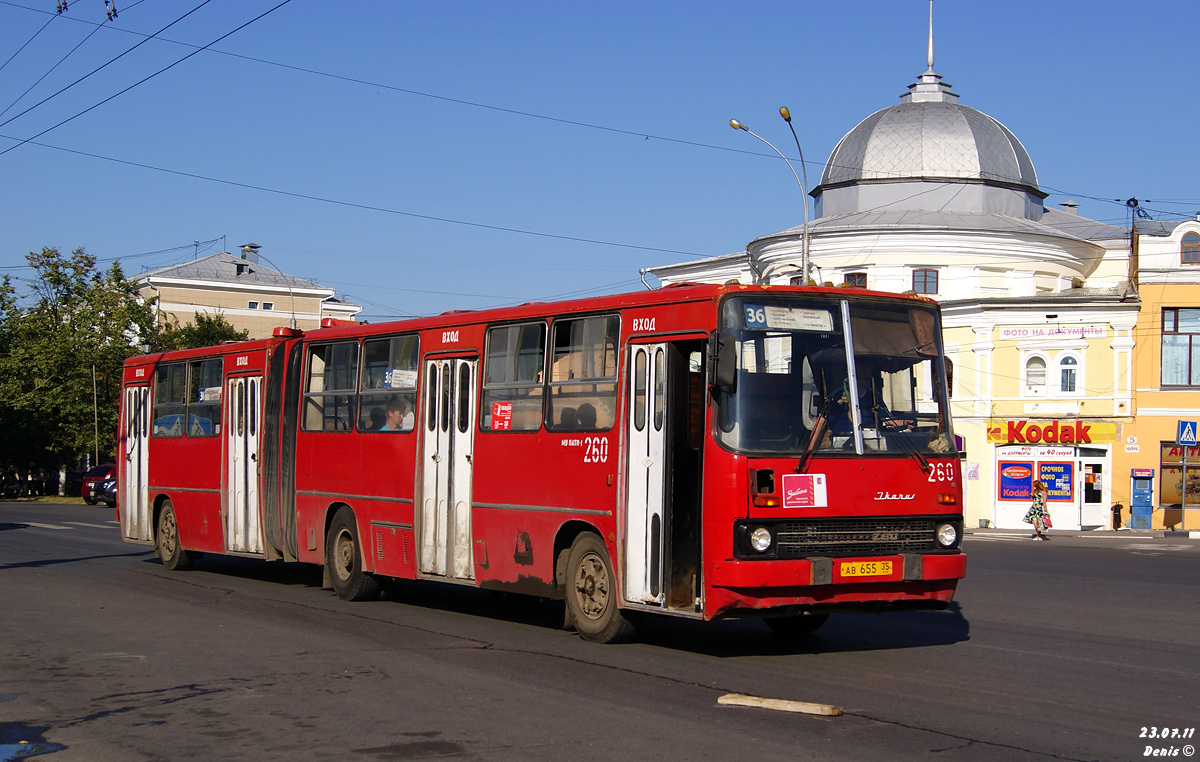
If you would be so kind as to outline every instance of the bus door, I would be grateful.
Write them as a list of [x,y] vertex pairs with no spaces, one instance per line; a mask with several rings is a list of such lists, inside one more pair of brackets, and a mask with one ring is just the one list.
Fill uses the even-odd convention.
[[419,567],[422,573],[463,579],[474,579],[471,545],[473,423],[477,404],[477,360],[472,358],[447,358],[426,361],[424,386],[421,504],[421,549]]
[[232,378],[228,379],[225,393],[226,485],[225,545],[229,552],[263,553],[259,505],[259,474],[258,457],[260,436],[262,428],[262,375]]
[[704,412],[703,341],[675,341],[668,343],[633,345],[630,350],[626,431],[625,600],[683,611],[700,611],[700,473]]
[[148,541],[152,539],[152,517],[149,509],[148,486],[149,386],[132,386],[125,389],[124,406],[124,462],[119,490],[120,511],[123,535],[126,539]]
[[627,467],[626,556],[625,593],[627,600],[660,604],[663,600],[663,581],[667,451],[666,420],[666,344],[651,344],[632,347],[629,400],[627,419]]

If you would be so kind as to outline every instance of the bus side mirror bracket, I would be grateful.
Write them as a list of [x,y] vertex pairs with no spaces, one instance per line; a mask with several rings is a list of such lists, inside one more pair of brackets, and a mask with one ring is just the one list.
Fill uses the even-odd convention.
[[731,334],[717,332],[713,334],[710,340],[710,357],[714,363],[715,367],[712,375],[714,387],[729,392],[735,391],[737,366],[736,345],[734,338]]

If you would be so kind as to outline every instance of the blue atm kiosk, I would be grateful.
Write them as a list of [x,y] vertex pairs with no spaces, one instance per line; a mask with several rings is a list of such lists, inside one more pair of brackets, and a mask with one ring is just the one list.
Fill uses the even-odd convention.
[[1153,493],[1154,469],[1131,469],[1131,517],[1128,528],[1135,529],[1150,529],[1153,506]]

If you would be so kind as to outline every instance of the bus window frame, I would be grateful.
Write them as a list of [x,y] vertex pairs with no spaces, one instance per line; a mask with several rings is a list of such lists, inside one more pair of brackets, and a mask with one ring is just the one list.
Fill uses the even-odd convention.
[[[362,336],[349,339],[318,342],[306,345],[300,421],[301,430],[307,433],[347,433],[355,430],[353,415],[357,412],[358,379],[361,356]],[[349,388],[323,389],[318,392],[311,391],[313,380],[313,359],[318,349],[329,349],[333,352],[335,348],[353,344],[354,350],[351,356],[353,360],[350,376],[352,384]],[[332,419],[327,418],[324,400],[347,398],[345,405],[346,417],[344,426],[338,428],[339,417],[335,415]],[[317,409],[321,424],[317,427],[310,426],[310,405],[316,404],[316,399],[323,402]],[[326,428],[329,419],[333,421],[334,428]],[[326,373],[324,368],[320,375],[322,383]],[[330,362],[323,358],[324,367],[328,367]]]
[[[540,431],[544,428],[546,400],[546,380],[550,331],[548,318],[487,325],[485,335],[478,424],[480,432],[493,433],[531,433]],[[541,330],[540,340],[541,362],[534,381],[508,381],[490,382],[493,359],[492,342],[497,331],[538,325]],[[538,398],[536,427],[526,423],[523,427],[495,428],[491,418],[492,405],[497,402],[518,402],[516,395],[523,391],[532,393],[536,389]],[[520,371],[521,347],[519,342],[514,345],[516,349],[515,355],[507,346],[504,356],[505,376],[511,363],[514,371]],[[517,418],[514,404],[514,413],[509,424]],[[501,395],[499,400],[490,397],[496,394]]]

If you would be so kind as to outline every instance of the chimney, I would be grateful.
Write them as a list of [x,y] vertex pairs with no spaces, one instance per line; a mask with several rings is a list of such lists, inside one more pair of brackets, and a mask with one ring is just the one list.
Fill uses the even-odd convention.
[[262,247],[254,242],[242,245],[241,249],[242,251],[241,258],[251,264],[259,264],[259,259],[258,250]]
[[1065,213],[1074,215],[1078,215],[1078,204],[1072,200],[1068,199],[1068,200],[1059,204],[1061,210]]

